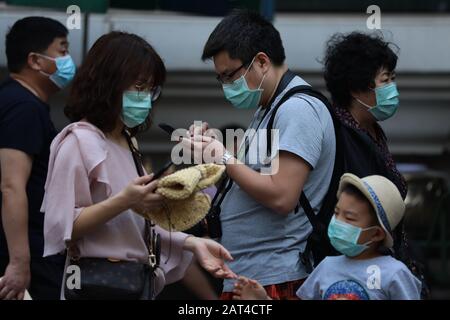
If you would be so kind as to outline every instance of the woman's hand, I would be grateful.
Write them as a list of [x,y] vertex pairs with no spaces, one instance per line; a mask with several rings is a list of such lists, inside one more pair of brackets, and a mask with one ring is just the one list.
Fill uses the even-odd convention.
[[139,177],[133,180],[126,188],[121,191],[120,195],[126,203],[128,208],[138,212],[143,212],[158,208],[162,206],[164,198],[162,195],[155,193],[157,186],[158,180],[152,181],[153,174],[145,176]]
[[215,277],[220,278],[224,278],[231,279],[237,277],[225,263],[225,260],[233,260],[233,259],[229,252],[220,244],[210,239],[206,239],[192,236],[189,236],[185,241],[184,248],[194,253],[198,261],[201,266]]

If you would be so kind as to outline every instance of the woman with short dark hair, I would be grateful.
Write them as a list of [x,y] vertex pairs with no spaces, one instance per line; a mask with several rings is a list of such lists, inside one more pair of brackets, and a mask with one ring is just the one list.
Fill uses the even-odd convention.
[[347,34],[336,34],[328,41],[324,61],[324,76],[327,88],[331,94],[332,102],[338,117],[344,124],[368,136],[377,147],[380,154],[384,157],[387,169],[391,174],[391,178],[401,192],[404,199],[407,191],[405,180],[397,169],[391,153],[388,148],[385,134],[378,122],[386,120],[395,114],[399,105],[398,92],[394,81],[396,76],[395,71],[398,57],[394,51],[395,45],[385,41],[381,36],[374,34],[370,35],[357,32]]
[[[76,75],[65,112],[73,123],[64,128],[52,143],[43,209],[46,213],[44,230],[45,242],[44,256],[68,250],[66,269],[69,263],[89,269],[82,271],[81,291],[69,289],[65,280],[62,298],[79,299],[132,298],[151,299],[162,290],[164,284],[180,279],[191,261],[192,253],[196,254],[199,263],[217,277],[235,277],[222,260],[232,258],[227,250],[214,241],[195,237],[179,232],[170,233],[157,226],[152,226],[135,212],[143,213],[162,206],[164,198],[155,192],[157,181],[143,171],[133,136],[148,127],[151,105],[158,97],[165,79],[166,71],[161,58],[145,40],[136,35],[120,32],[112,32],[99,38],[89,52],[83,64]],[[155,277],[147,288],[143,283],[150,279],[146,274],[138,285],[144,288],[141,292],[127,286],[138,273],[129,270],[150,270],[142,265],[149,266],[155,269]],[[115,273],[117,261],[124,262],[125,269]],[[161,259],[158,258],[157,233],[161,239]],[[114,286],[123,286],[134,294],[126,294]],[[88,287],[91,291],[83,290],[87,279],[92,279]],[[118,279],[106,278],[110,273]],[[98,284],[95,277],[104,281]],[[151,292],[145,290],[151,286]]]

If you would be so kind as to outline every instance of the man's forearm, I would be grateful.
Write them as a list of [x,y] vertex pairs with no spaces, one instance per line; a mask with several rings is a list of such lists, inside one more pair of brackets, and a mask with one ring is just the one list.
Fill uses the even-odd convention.
[[278,156],[271,161],[271,166],[263,169],[271,170],[266,173],[262,172],[258,172],[236,160],[225,153],[225,148],[221,142],[216,139],[206,136],[202,136],[195,139],[184,138],[182,141],[185,147],[194,148],[194,152],[202,152],[204,158],[206,162],[215,162],[226,161],[227,172],[230,178],[234,180],[245,192],[261,204],[271,209],[277,213],[283,215],[289,214],[296,207],[301,192],[311,170],[312,166],[301,157],[293,153],[286,151],[280,151]]
[[261,204],[271,209],[275,212],[282,215],[286,215],[293,211],[297,204],[305,183],[307,181],[310,170],[309,164],[299,157],[288,152],[280,152],[279,157],[272,164],[278,167],[277,173],[265,175],[252,169],[245,165],[236,162],[234,158],[227,161],[227,173],[244,191]]
[[2,219],[3,227],[8,247],[10,263],[29,263],[30,259],[30,254],[28,234],[28,201],[25,189],[21,190],[15,190],[6,188],[2,190]]

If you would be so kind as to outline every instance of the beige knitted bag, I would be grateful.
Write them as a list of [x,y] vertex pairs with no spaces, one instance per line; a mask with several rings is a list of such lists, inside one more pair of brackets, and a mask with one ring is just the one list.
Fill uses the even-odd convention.
[[213,164],[203,164],[183,169],[178,171],[161,179],[158,183],[156,192],[162,195],[166,198],[164,207],[157,210],[146,212],[138,212],[145,218],[152,220],[161,227],[169,231],[183,231],[192,227],[205,217],[210,207],[211,200],[208,195],[200,191],[215,184],[220,178],[225,170],[225,166]]

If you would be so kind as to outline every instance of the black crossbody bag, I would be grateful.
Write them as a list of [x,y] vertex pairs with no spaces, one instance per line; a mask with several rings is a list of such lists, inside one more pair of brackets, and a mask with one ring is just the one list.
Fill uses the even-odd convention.
[[[66,279],[64,285],[64,294],[66,300],[153,300],[155,297],[155,273],[160,261],[160,237],[155,231],[151,222],[145,219],[145,240],[148,251],[148,263],[143,263],[128,261],[116,261],[111,259],[101,258],[91,258],[87,257],[79,258],[71,258],[69,266],[75,266],[79,268],[80,272],[80,284],[79,288],[69,288]],[[124,132],[128,142],[139,176],[144,176],[140,152],[132,145],[131,138],[127,132]]]

